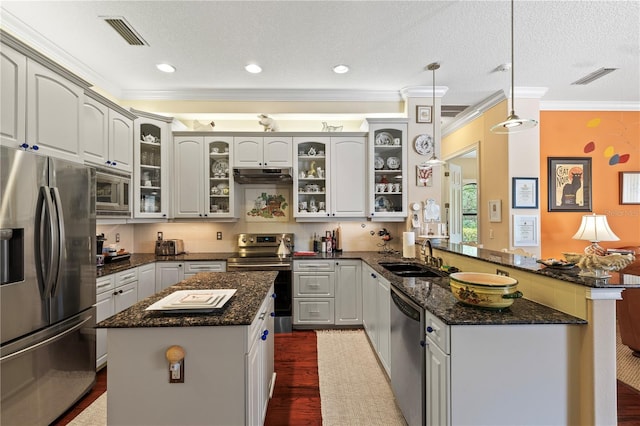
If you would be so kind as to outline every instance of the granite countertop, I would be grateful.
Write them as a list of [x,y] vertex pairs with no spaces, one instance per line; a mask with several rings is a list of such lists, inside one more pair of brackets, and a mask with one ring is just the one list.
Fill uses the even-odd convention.
[[235,254],[228,252],[213,252],[209,253],[189,253],[173,256],[157,256],[152,253],[133,253],[129,259],[107,263],[103,266],[97,268],[97,277],[108,275],[147,264],[156,262],[169,261],[175,262],[188,261],[225,261]]
[[[200,273],[139,302],[119,313],[97,324],[96,328],[126,328],[159,327],[215,326],[247,325],[251,324],[275,279],[278,272],[212,272],[210,273]],[[210,313],[174,314],[160,312],[144,311],[148,306],[177,290],[188,290],[191,289],[237,289],[236,293],[219,312]]]

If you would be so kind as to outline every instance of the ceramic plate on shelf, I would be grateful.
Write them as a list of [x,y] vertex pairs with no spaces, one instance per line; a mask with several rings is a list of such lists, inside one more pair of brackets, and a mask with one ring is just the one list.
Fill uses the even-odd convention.
[[415,148],[418,153],[425,156],[429,156],[433,155],[434,151],[434,143],[431,135],[423,134],[416,137],[415,144]]
[[379,212],[382,212],[391,211],[393,205],[389,199],[388,199],[384,196],[377,196],[375,200],[375,210]]
[[211,172],[215,175],[224,175],[228,174],[229,170],[229,164],[227,159],[221,159],[214,162],[211,168]]
[[375,169],[379,169],[378,170],[383,168],[385,163],[384,159],[380,157],[375,157],[374,161],[374,165]]
[[400,159],[396,157],[389,157],[387,160],[387,166],[391,169],[398,169],[400,166]]
[[381,132],[376,135],[375,140],[375,144],[378,145],[393,145],[393,137],[390,133],[386,132]]

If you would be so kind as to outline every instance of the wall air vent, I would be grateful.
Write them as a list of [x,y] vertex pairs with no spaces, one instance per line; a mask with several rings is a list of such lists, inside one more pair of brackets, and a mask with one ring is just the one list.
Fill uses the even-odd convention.
[[618,69],[619,68],[605,68],[603,67],[571,83],[573,85],[585,85],[590,83],[597,79],[598,79]]
[[129,45],[138,46],[148,46],[148,44],[133,28],[126,20],[125,18],[117,16],[101,16],[101,18],[115,30]]

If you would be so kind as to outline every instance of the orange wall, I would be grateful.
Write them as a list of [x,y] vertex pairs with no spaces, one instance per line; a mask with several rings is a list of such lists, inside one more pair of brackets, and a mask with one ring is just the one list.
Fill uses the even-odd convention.
[[[640,171],[640,111],[611,112],[585,111],[540,111],[540,165],[541,252],[542,258],[554,257],[562,259],[562,252],[580,252],[590,243],[572,239],[580,224],[582,215],[592,213],[574,212],[548,212],[547,169],[547,157],[592,157],[592,212],[598,214],[607,214],[608,224],[621,241],[599,243],[603,247],[608,248],[632,245],[640,245],[640,205],[620,205],[619,200],[619,192],[618,173],[622,171]],[[629,154],[628,162],[610,165],[611,157],[615,154],[620,155]],[[592,141],[594,149],[585,154],[585,147]]]

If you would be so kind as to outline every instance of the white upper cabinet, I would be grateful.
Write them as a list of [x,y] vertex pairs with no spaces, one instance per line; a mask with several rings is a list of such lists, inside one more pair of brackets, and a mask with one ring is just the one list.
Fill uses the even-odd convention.
[[120,171],[129,172],[133,171],[133,136],[134,132],[133,123],[134,116],[125,110],[117,111],[119,107],[96,94],[89,92],[85,95],[83,106],[83,139],[84,161],[104,167],[112,167]]
[[240,168],[260,168],[267,167],[286,168],[292,166],[292,137],[267,137],[245,136],[239,137],[235,136],[233,141],[234,147],[234,161],[233,166]]
[[294,144],[295,160],[293,165],[294,189],[293,205],[294,217],[301,218],[321,218],[325,219],[330,215],[331,209],[329,194],[327,190],[330,186],[330,171],[329,167],[330,147],[330,137],[294,137]]
[[407,147],[407,119],[367,119],[369,130],[369,151],[368,213],[372,220],[401,221],[407,217],[408,154]]
[[366,175],[366,137],[331,137],[331,217],[366,217]]
[[84,100],[84,89],[66,79],[35,61],[27,60],[27,139],[29,145],[36,145],[42,154],[79,162],[83,162],[82,127],[82,116]]
[[0,145],[17,148],[26,142],[25,136],[26,130],[26,64],[27,60],[25,56],[18,52],[6,46],[2,45],[0,53]]

